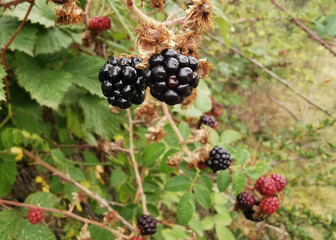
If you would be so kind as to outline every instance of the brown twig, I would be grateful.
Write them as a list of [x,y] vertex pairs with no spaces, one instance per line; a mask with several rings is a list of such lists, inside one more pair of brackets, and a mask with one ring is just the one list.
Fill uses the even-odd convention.
[[[2,66],[3,65],[5,71],[6,69],[5,53],[10,45],[14,40],[21,30],[26,22],[34,4],[34,0],[28,0],[26,1],[16,1],[5,3],[1,3],[0,6],[4,6],[7,7],[11,5],[15,5],[24,2],[30,2],[30,5],[27,11],[25,16],[16,31],[2,50],[1,61]],[[10,96],[8,80],[7,78],[7,74],[6,74],[3,79],[5,85],[6,95],[7,104],[8,108],[8,112],[6,117],[0,124],[0,128],[4,126],[12,117],[12,109]]]
[[[110,212],[114,210],[112,208],[109,204],[108,201],[99,196],[98,194],[91,191],[79,183],[74,180],[67,174],[65,174],[60,171],[42,160],[39,156],[32,153],[25,149],[23,149],[23,153],[29,157],[31,159],[35,161],[35,163],[44,167],[50,171],[55,175],[72,184],[102,205],[104,207]],[[126,226],[132,231],[135,228],[123,218],[119,215],[117,215],[118,219]]]
[[187,17],[182,17],[180,18],[168,20],[166,20],[163,24],[167,27],[168,27],[179,24],[183,24],[183,23],[186,18]]
[[261,63],[254,59],[246,56],[239,50],[231,46],[230,45],[230,49],[243,57],[260,68],[269,75],[276,80],[284,85],[289,89],[295,93],[297,95],[312,105],[323,112],[330,117],[332,117],[332,114],[325,108],[309,98],[305,95],[303,94],[293,86],[286,80],[280,77],[275,73],[270,70],[261,64]]
[[287,107],[281,102],[274,98],[270,96],[268,96],[271,101],[272,101],[281,107],[293,117],[296,121],[300,121],[300,119]]
[[139,172],[137,163],[135,158],[133,140],[133,123],[131,113],[129,109],[127,109],[127,113],[129,124],[129,130],[130,144],[129,151],[131,158],[133,167],[136,177],[136,179],[138,187],[138,191],[141,197],[141,199],[143,211],[144,214],[148,214],[146,202],[146,195],[145,195],[143,190],[141,178]]
[[14,6],[14,7],[19,4],[25,2],[29,2],[31,3],[35,1],[33,0],[14,0],[16,1],[6,2],[4,3],[0,2],[0,7],[4,7],[5,9],[11,7],[9,6]]
[[[315,33],[309,28],[302,23],[302,21],[296,18],[292,18],[291,20],[303,30],[309,35],[310,35],[312,39],[318,42],[333,55],[336,57],[336,51],[326,42],[319,36]],[[270,0],[275,6],[283,12],[287,14],[288,14],[287,10],[279,3],[275,0]]]
[[[84,223],[98,226],[109,231],[115,235],[117,237],[124,239],[129,239],[132,237],[123,234],[116,230],[109,227],[104,224],[90,219],[84,218],[73,213],[69,211],[62,210],[51,208],[41,207],[37,207],[40,209],[46,212],[51,212],[61,214]],[[38,206],[22,203],[11,201],[0,199],[0,204],[10,205],[15,206],[22,207],[30,209]]]

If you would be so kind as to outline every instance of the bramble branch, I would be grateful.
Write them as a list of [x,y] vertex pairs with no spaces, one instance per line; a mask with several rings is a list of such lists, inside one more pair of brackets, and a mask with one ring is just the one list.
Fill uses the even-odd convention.
[[[79,183],[74,180],[67,174],[65,174],[55,168],[42,160],[39,156],[32,153],[25,149],[23,149],[23,153],[29,157],[31,159],[35,161],[35,163],[44,167],[50,171],[55,175],[72,184],[102,205],[104,207],[110,212],[114,209],[109,205],[108,201],[99,196],[98,194],[91,191]],[[124,225],[128,227],[131,231],[134,230],[134,227],[122,217],[118,214],[117,217]]]
[[5,2],[7,3],[2,3],[2,0],[0,3],[0,7],[4,7],[5,9],[11,7],[9,6],[14,6],[14,7],[21,3],[26,2],[34,3],[33,2],[35,1],[33,0],[15,0],[17,1]]
[[129,130],[130,144],[129,151],[131,158],[133,167],[136,177],[137,184],[138,186],[138,193],[140,194],[143,211],[144,214],[148,214],[146,202],[146,196],[144,193],[142,185],[142,181],[140,176],[137,163],[135,157],[134,153],[133,136],[133,122],[130,110],[128,109],[127,108],[127,113],[129,124]]
[[[325,48],[333,55],[336,57],[336,51],[326,42],[319,36],[315,33],[312,30],[302,23],[302,21],[296,18],[292,18],[291,20],[303,30],[309,35],[310,35],[312,39],[318,42]],[[275,6],[283,12],[287,14],[287,10],[279,3],[275,0],[270,0]]]
[[23,207],[30,209],[36,207],[46,212],[51,212],[55,213],[62,214],[70,218],[80,221],[84,223],[98,226],[109,231],[115,235],[116,237],[124,239],[129,239],[132,237],[123,234],[118,231],[111,228],[102,223],[89,219],[79,216],[69,211],[61,210],[52,208],[40,207],[34,205],[21,203],[17,202],[0,199],[0,205],[10,205],[14,206]]

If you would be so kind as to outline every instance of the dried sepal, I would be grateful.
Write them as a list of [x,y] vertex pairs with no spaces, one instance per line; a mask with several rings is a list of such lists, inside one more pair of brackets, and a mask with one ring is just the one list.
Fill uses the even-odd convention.
[[[140,107],[135,110],[135,118],[138,120],[142,120],[144,121],[146,125],[151,125],[154,119],[155,119],[160,115],[157,110],[158,107],[160,107],[160,104],[151,98],[150,97],[146,98],[144,102]],[[147,91],[147,97],[149,95]]]
[[170,38],[170,34],[166,27],[165,28],[162,24],[158,25],[150,24],[145,22],[141,24],[139,28],[135,30],[137,35],[137,49],[138,47],[140,53],[144,54],[149,53],[153,53],[158,51],[158,49],[169,48],[170,46],[171,39]]
[[207,167],[205,163],[210,157],[210,153],[212,149],[212,147],[210,144],[206,144],[206,145],[196,149],[190,157],[189,161],[188,168],[195,167],[200,169],[204,169]]
[[149,6],[153,8],[157,8],[162,9],[164,8],[164,3],[165,5],[166,0],[150,0],[150,4]]
[[194,89],[190,96],[188,96],[182,103],[181,109],[182,107],[182,109],[186,109],[190,108],[195,101],[197,97],[197,89]]
[[200,59],[199,62],[199,70],[198,68],[197,73],[200,79],[201,79],[209,75],[210,71],[214,68],[213,67],[210,63],[203,59]]
[[115,227],[115,222],[117,222],[120,220],[118,219],[119,213],[117,211],[113,210],[114,211],[110,211],[106,213],[103,220],[104,222],[109,224]]
[[56,13],[55,16],[55,24],[64,25],[81,24],[83,20],[83,12],[81,8],[77,7],[77,6],[74,1],[70,6],[58,7],[55,8]]
[[164,132],[163,128],[165,124],[166,119],[164,117],[154,126],[156,127],[149,127],[148,130],[148,134],[145,135],[149,142],[158,142],[162,140],[165,137],[166,133],[167,132]]
[[189,56],[193,56],[197,58],[199,58],[198,49],[198,47],[201,41],[201,35],[195,32],[196,31],[193,31],[189,32],[177,35],[174,36],[173,39],[175,43],[175,49],[180,53]]
[[171,167],[178,167],[179,165],[183,160],[183,154],[185,153],[181,152],[179,152],[169,157],[168,158],[167,165],[169,165]]
[[200,33],[204,33],[214,28],[214,24],[213,22],[214,18],[213,11],[214,7],[210,0],[193,0],[193,5],[190,5],[188,9],[186,11],[186,18],[182,26],[183,29],[189,29]]

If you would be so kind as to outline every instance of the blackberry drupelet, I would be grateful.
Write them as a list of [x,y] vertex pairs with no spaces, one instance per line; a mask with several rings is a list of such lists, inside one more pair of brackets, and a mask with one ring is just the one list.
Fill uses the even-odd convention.
[[219,170],[223,170],[227,169],[230,165],[232,161],[232,158],[229,152],[221,147],[219,146],[215,146],[210,153],[210,159],[206,161],[206,165],[210,168],[215,172]]
[[155,218],[149,215],[142,215],[142,216],[138,218],[137,225],[140,230],[142,235],[151,235],[155,233],[156,231],[156,226],[157,226]]
[[101,83],[101,88],[104,95],[108,100],[111,105],[125,109],[129,108],[133,103],[138,105],[144,102],[145,97],[145,93],[146,85],[143,78],[141,69],[136,68],[137,64],[141,63],[141,59],[137,57],[127,58],[123,58],[111,57],[104,65],[100,70],[99,75],[99,79]]
[[218,122],[215,119],[215,118],[209,115],[205,115],[201,116],[201,117],[199,121],[199,124],[200,126],[204,124],[205,125],[207,125],[211,127],[216,130],[218,126]]
[[199,82],[199,78],[196,72],[198,68],[198,60],[191,56],[186,56],[179,53],[173,49],[165,49],[159,54],[152,55],[149,61],[149,67],[144,72],[144,77],[147,84],[150,88],[150,91],[153,97],[170,105],[174,105],[180,103],[188,96],[192,93],[193,89],[197,87]]

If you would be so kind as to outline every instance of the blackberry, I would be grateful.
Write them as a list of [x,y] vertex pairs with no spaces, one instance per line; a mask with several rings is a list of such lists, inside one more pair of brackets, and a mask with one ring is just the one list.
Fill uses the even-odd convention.
[[232,161],[232,158],[229,152],[221,147],[219,146],[215,146],[210,153],[210,159],[208,159],[205,164],[215,172],[219,170],[223,170],[227,169],[230,165]]
[[42,221],[44,217],[44,212],[40,209],[36,207],[35,207],[31,209],[28,214],[28,218],[29,222],[33,223],[31,224],[36,224]]
[[145,81],[150,88],[153,97],[170,105],[174,105],[180,103],[188,96],[192,93],[193,89],[197,87],[199,82],[199,78],[196,72],[198,68],[198,60],[191,56],[186,56],[179,53],[173,49],[165,49],[159,54],[152,55],[149,61],[149,67],[144,72]]
[[155,218],[149,215],[142,215],[142,216],[138,218],[137,225],[140,230],[142,235],[151,235],[155,233],[156,231],[156,226],[157,226]]
[[251,220],[249,221],[260,222],[266,219],[268,217],[264,214],[260,213],[259,214],[255,212],[253,208],[251,208],[244,210],[243,213],[246,219]]
[[271,174],[271,176],[270,177],[275,181],[276,185],[277,191],[282,191],[285,187],[287,183],[285,178],[281,175],[277,174]]
[[255,187],[261,194],[265,195],[270,196],[274,195],[277,190],[276,183],[271,177],[267,177],[263,176],[258,179],[255,185]]
[[199,121],[199,126],[204,125],[202,124],[207,125],[211,127],[216,130],[218,126],[218,122],[216,121],[214,117],[208,115],[205,115],[201,116],[201,117]]
[[99,79],[101,83],[101,87],[103,95],[107,97],[108,103],[112,105],[120,108],[125,109],[129,108],[133,103],[138,105],[144,102],[145,96],[145,90],[147,86],[144,81],[143,74],[142,70],[135,67],[140,63],[141,63],[141,59],[137,57],[133,57],[130,59],[125,57],[120,59],[117,57],[111,57],[104,65],[99,72]]
[[273,196],[267,196],[260,200],[260,205],[259,205],[262,212],[269,214],[273,214],[274,213],[278,210],[279,206],[279,202],[277,198]]
[[252,208],[255,204],[256,201],[254,197],[251,193],[245,192],[241,192],[236,198],[238,206],[240,209],[245,210]]

